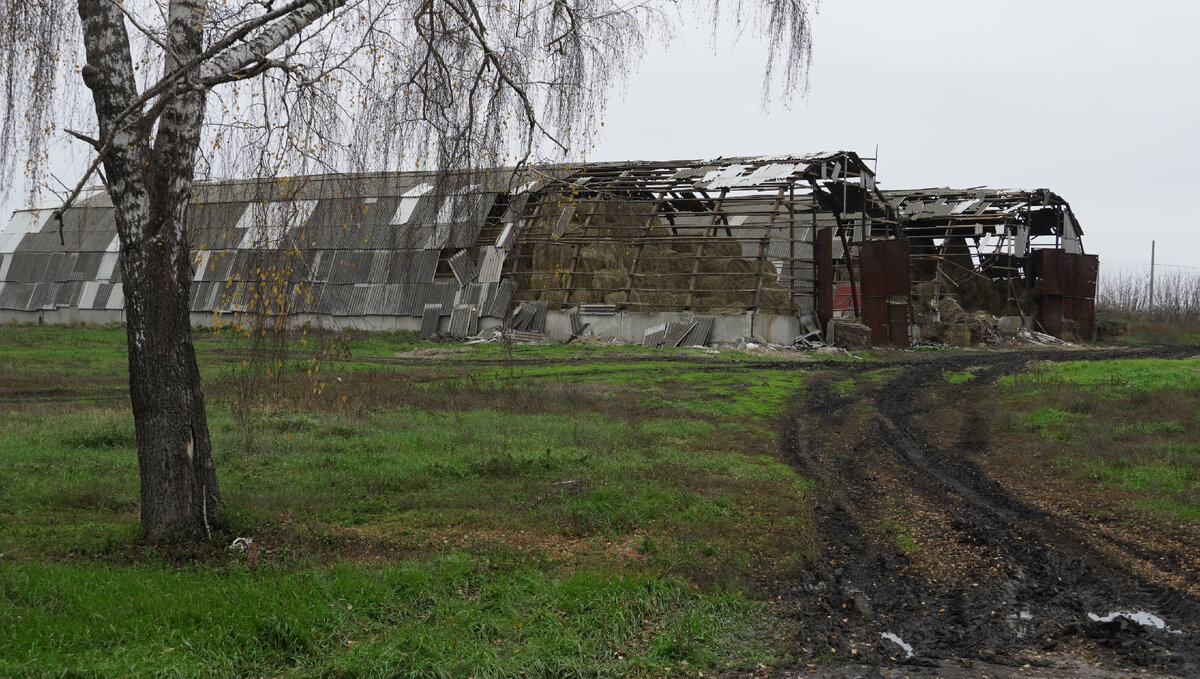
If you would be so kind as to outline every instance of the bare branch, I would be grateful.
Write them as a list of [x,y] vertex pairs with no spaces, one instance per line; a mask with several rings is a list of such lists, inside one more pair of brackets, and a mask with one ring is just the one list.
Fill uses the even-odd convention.
[[103,144],[98,140],[82,133],[68,128],[64,128],[64,132],[71,136],[76,138],[88,144],[98,151],[103,148]]

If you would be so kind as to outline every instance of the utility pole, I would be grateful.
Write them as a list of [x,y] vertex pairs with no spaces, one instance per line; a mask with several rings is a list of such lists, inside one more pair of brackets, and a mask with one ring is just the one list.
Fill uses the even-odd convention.
[[1154,283],[1155,261],[1155,241],[1152,239],[1152,245],[1150,269],[1149,296],[1148,305],[1148,310],[1152,309],[1154,302]]

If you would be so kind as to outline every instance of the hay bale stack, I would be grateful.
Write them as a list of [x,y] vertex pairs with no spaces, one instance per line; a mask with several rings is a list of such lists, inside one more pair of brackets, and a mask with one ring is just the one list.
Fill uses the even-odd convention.
[[[573,288],[567,298],[569,304],[593,303],[626,304],[637,310],[679,310],[688,304],[693,272],[697,272],[695,308],[708,312],[741,313],[752,303],[760,277],[754,274],[755,261],[744,256],[742,243],[724,236],[705,237],[700,229],[677,234],[680,240],[657,239],[668,232],[657,227],[647,232],[645,225],[657,219],[648,203],[614,200],[598,206],[586,232],[582,226],[590,207],[581,207],[567,225],[560,240],[552,238],[563,208],[571,203],[571,196],[565,195],[551,198],[542,216],[527,227],[525,241],[531,245],[529,268],[522,278],[522,299],[563,300],[561,290],[570,278]],[[759,308],[786,313],[791,309],[791,293],[778,281],[776,267],[768,262],[762,277],[763,288]],[[580,241],[585,243],[575,257],[575,247]],[[631,287],[629,272],[634,270]],[[652,240],[638,242],[648,235]]]
[[974,346],[983,341],[976,327],[967,321],[959,323],[944,323],[938,329],[938,340],[942,343],[950,346],[967,347]]
[[850,350],[863,350],[872,348],[871,333],[870,328],[863,324],[841,320],[833,320],[834,346]]

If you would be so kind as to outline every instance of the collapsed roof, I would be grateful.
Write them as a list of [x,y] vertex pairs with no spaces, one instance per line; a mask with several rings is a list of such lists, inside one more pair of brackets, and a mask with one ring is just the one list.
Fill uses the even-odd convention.
[[[811,310],[826,323],[837,310],[896,326],[889,336],[898,343],[915,319],[912,311],[890,307],[949,294],[970,298],[993,313],[1027,315],[1042,307],[1046,293],[1081,300],[1048,306],[1050,313],[1089,317],[1095,277],[1065,292],[1046,282],[1074,265],[1043,261],[1041,250],[1082,255],[1081,230],[1067,202],[1049,190],[938,189],[880,191],[870,168],[855,153],[842,151],[807,155],[664,162],[594,163],[455,173],[412,172],[196,183],[187,221],[195,271],[190,308],[196,315],[279,314],[300,318],[419,317],[427,328],[450,316],[457,331],[473,330],[480,318],[505,318],[520,301],[554,309],[587,305],[632,311],[757,312],[795,317]],[[60,230],[48,210],[18,212],[0,237],[0,311],[35,313],[65,309],[118,312],[123,308],[113,209],[105,192],[98,191],[65,212]],[[877,244],[904,242],[904,253],[891,247],[879,266],[904,273],[886,285],[860,262],[877,255]]]
[[[288,305],[290,314],[421,316],[429,304],[448,316],[457,305],[472,305],[482,315],[504,316],[514,299],[542,300],[549,304],[608,303],[634,310],[687,308],[702,311],[766,310],[792,314],[811,293],[812,226],[845,222],[854,229],[854,241],[870,234],[861,202],[874,185],[872,173],[854,153],[840,152],[791,157],[764,157],[654,163],[612,163],[534,168],[519,173],[497,170],[442,176],[432,173],[310,177],[279,180],[197,183],[187,222],[196,271],[192,292],[193,312],[229,312],[249,309],[254,288],[266,275],[295,285]],[[0,241],[0,308],[29,311],[65,307],[114,310],[122,308],[114,214],[106,194],[99,193],[65,212],[61,236],[48,211],[18,213]],[[861,203],[834,214],[826,207],[851,194]]]

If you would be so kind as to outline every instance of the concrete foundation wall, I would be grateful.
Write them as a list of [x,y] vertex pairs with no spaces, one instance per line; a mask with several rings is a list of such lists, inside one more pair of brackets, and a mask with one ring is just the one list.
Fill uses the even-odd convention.
[[105,308],[101,310],[69,308],[65,308],[28,311],[10,310],[6,309],[0,310],[0,323],[41,323],[66,325],[73,324],[90,324],[105,325],[123,323],[125,318],[123,309],[110,310]]
[[[753,337],[768,342],[790,344],[800,333],[799,319],[795,317],[748,312],[740,314],[716,314],[710,342],[731,342],[740,337],[748,338]],[[581,322],[589,324],[583,334],[607,336],[623,341],[638,343],[644,338],[646,330],[662,324],[682,320],[686,314],[682,312],[620,312],[610,315],[581,314]],[[553,339],[564,340],[571,334],[567,311],[552,311],[547,316],[547,332]]]
[[[740,337],[789,345],[800,333],[800,322],[795,317],[748,312],[740,314],[716,314],[710,342],[731,342]],[[680,312],[619,312],[609,315],[581,314],[581,320],[588,325],[583,335],[599,335],[626,342],[640,343],[648,329],[662,324],[681,320],[686,314]],[[35,311],[0,310],[0,323],[19,322],[58,324],[111,324],[124,322],[124,310],[83,310],[70,308]],[[290,319],[295,326],[307,324],[335,329],[353,329],[367,331],[419,331],[421,318],[393,316],[325,316],[300,314]],[[570,337],[570,324],[567,312],[556,310],[547,313],[546,332],[553,340],[563,341]],[[214,325],[216,317],[210,312],[192,312],[191,319],[192,326],[209,327]],[[479,331],[499,327],[500,319],[484,318],[479,321]],[[449,317],[442,317],[438,330],[445,332],[449,325]]]

